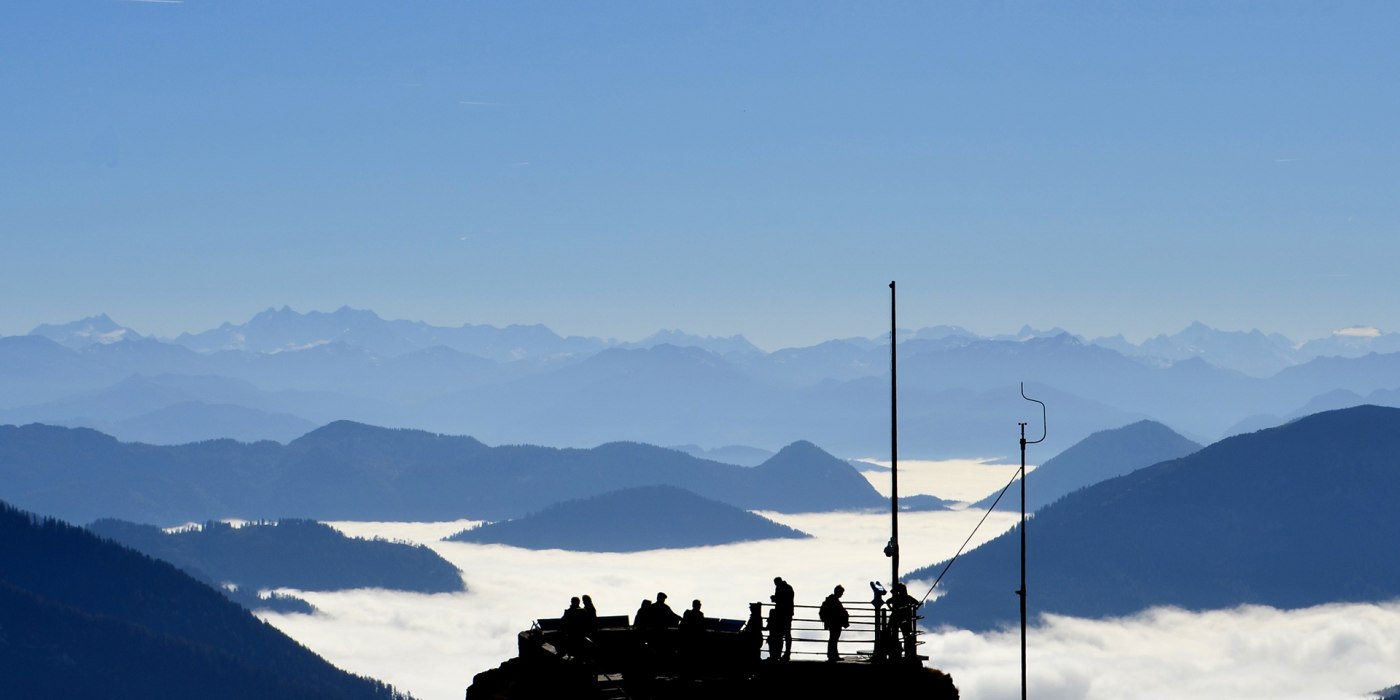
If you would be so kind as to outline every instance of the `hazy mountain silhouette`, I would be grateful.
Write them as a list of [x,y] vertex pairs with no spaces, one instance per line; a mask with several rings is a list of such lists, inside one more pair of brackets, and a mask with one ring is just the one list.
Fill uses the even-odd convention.
[[772,457],[775,453],[771,451],[753,447],[737,445],[729,445],[716,448],[706,449],[694,444],[671,446],[671,448],[698,458],[743,466],[757,466]]
[[586,450],[519,446],[489,447],[472,438],[336,422],[282,446],[271,442],[248,444],[224,440],[169,446],[123,443],[95,431],[38,425],[0,426],[0,496],[25,506],[88,522],[103,516],[163,525],[236,517],[251,519],[291,516],[317,519],[392,520],[498,519],[519,516],[556,502],[634,486],[670,484],[743,508],[795,512],[878,507],[885,502],[854,468],[806,442],[794,443],[757,467],[743,467],[694,458],[679,451],[634,443],[613,443]]
[[1278,426],[1301,417],[1321,412],[1368,404],[1380,406],[1400,407],[1400,390],[1376,390],[1363,397],[1355,392],[1344,389],[1337,389],[1314,397],[1300,408],[1282,416],[1263,414],[1251,416],[1235,424],[1225,431],[1226,437]]
[[698,336],[674,329],[664,329],[636,342],[619,344],[623,348],[649,348],[661,345],[671,345],[679,347],[696,347],[720,356],[739,355],[762,355],[763,351],[751,343],[740,334],[726,337]]
[[1215,329],[1198,322],[1194,322],[1173,335],[1160,334],[1135,345],[1123,340],[1122,336],[1094,339],[1093,343],[1114,349],[1127,355],[1162,359],[1171,362],[1199,358],[1217,367],[1234,370],[1253,377],[1269,377],[1286,367],[1311,359],[1296,352],[1293,341],[1279,334],[1265,334],[1258,330],[1245,331],[1224,331]]
[[775,538],[805,538],[809,535],[730,505],[704,498],[683,489],[667,486],[644,486],[558,503],[521,518],[486,524],[454,534],[446,539],[457,541],[508,545],[531,549],[558,549],[595,552],[632,552],[658,549],[696,547]]
[[390,686],[342,672],[209,587],[173,567],[57,520],[39,518],[0,502],[0,628],[5,632],[0,647],[0,689],[6,697],[201,698],[240,700],[247,698],[398,698]]
[[130,374],[185,374],[194,375],[226,373],[242,364],[246,359],[235,354],[203,355],[177,345],[151,338],[128,338],[117,342],[89,345],[76,351],[87,361]]
[[[722,422],[726,431],[713,442],[766,445],[773,443],[771,427],[749,417],[753,411],[768,412],[781,400],[776,390],[755,382],[721,357],[697,348],[661,345],[646,349],[609,349],[563,368],[496,385],[478,387],[425,404],[412,423],[444,431],[455,425],[471,425],[473,433],[493,442],[540,442],[557,445],[595,444],[624,438],[663,445],[694,441],[698,428],[714,437],[714,428]],[[531,437],[540,426],[551,426],[548,437]]]
[[184,402],[168,406],[107,426],[111,434],[122,440],[155,444],[180,444],[224,438],[245,442],[264,440],[287,442],[316,427],[313,422],[288,414],[270,414],[256,409],[226,404],[208,404],[201,402]]
[[460,327],[439,327],[416,321],[382,319],[372,311],[343,307],[331,313],[315,311],[300,313],[285,306],[280,309],[269,308],[242,324],[226,323],[209,331],[181,334],[174,342],[199,351],[235,350],[264,353],[303,349],[331,343],[353,345],[380,356],[391,357],[436,346],[447,346],[464,353],[500,361],[508,361],[530,356],[595,352],[606,345],[598,339],[559,336],[543,326],[514,325],[503,328],[466,324]]
[[86,347],[90,345],[112,343],[127,339],[141,338],[140,334],[115,322],[107,314],[103,313],[98,315],[59,325],[49,324],[41,324],[30,331],[29,335],[45,337],[67,347],[74,349]]
[[93,362],[74,350],[41,336],[0,336],[0,407],[7,408],[51,401],[113,383],[125,376],[122,371]]
[[1355,327],[1335,331],[1327,337],[1309,340],[1301,344],[1298,350],[1299,355],[1308,359],[1319,357],[1359,357],[1373,353],[1382,354],[1400,352],[1400,333],[1382,333],[1377,329],[1369,327]]
[[[668,330],[636,343],[561,337],[542,326],[436,326],[414,321],[387,321],[366,310],[303,313],[270,309],[247,322],[180,338],[191,347],[141,337],[71,349],[39,336],[0,339],[0,410],[67,402],[74,406],[131,375],[215,375],[249,383],[260,393],[234,399],[200,394],[182,399],[294,416],[319,424],[342,419],[474,435],[489,442],[586,446],[619,439],[658,444],[748,445],[770,450],[811,435],[845,456],[873,455],[885,443],[889,352],[882,339],[851,338],[763,354],[740,337],[704,338]],[[1146,418],[1169,424],[1192,439],[1205,440],[1234,430],[1249,417],[1275,415],[1339,388],[1362,396],[1399,388],[1400,353],[1361,355],[1386,348],[1395,335],[1354,328],[1325,340],[1348,357],[1314,359],[1300,349],[1283,358],[1279,337],[1217,330],[1196,324],[1138,347],[1121,339],[1083,340],[1062,331],[1027,329],[983,339],[955,327],[900,332],[901,396],[909,450],[922,456],[986,456],[1004,441],[1003,420],[1020,415],[1004,392],[1023,381],[1055,399],[1057,427],[1045,449],[1062,449],[1104,427]],[[83,411],[63,414],[10,413],[0,420],[98,426],[119,433],[120,428]],[[167,404],[125,413],[121,421],[164,408]],[[1296,363],[1270,377],[1256,376],[1286,361]],[[1155,346],[1175,360],[1142,354]]]
[[23,424],[35,422],[74,427],[91,427],[127,440],[170,444],[223,437],[249,441],[269,439],[285,442],[319,425],[346,415],[375,414],[381,408],[372,402],[331,393],[287,390],[271,392],[261,390],[248,381],[213,375],[131,375],[112,385],[46,403],[0,409],[0,423]]
[[[1027,512],[1034,512],[1076,490],[1164,461],[1184,456],[1201,449],[1200,445],[1153,421],[1140,421],[1123,427],[1095,433],[1048,460],[1027,475]],[[1000,510],[1020,510],[1018,486],[1014,484],[997,506]],[[974,509],[987,509],[997,497],[995,493],[972,505]],[[1028,428],[1028,439],[1036,439],[1035,430]]]
[[1258,330],[1245,331],[1228,331],[1215,329],[1198,322],[1193,322],[1183,330],[1171,335],[1161,334],[1134,345],[1120,335],[1093,339],[1092,343],[1115,350],[1125,355],[1162,361],[1168,363],[1195,357],[1221,368],[1232,369],[1254,377],[1270,377],[1287,367],[1304,363],[1320,357],[1356,358],[1372,353],[1391,353],[1400,351],[1400,333],[1382,333],[1377,329],[1363,327],[1339,330],[1326,337],[1298,343],[1277,333],[1266,334]]
[[[1031,614],[1052,613],[1088,617],[1123,616],[1153,606],[1175,606],[1196,610],[1258,604],[1290,609],[1326,603],[1393,600],[1400,592],[1400,552],[1375,538],[1394,529],[1395,502],[1400,501],[1400,469],[1396,468],[1394,436],[1400,433],[1400,409],[1363,406],[1305,417],[1281,427],[1226,439],[1179,459],[1164,462],[1077,491],[1038,511],[1028,528],[1028,585]],[[929,605],[927,622],[983,630],[1017,619],[1016,589],[1019,533],[1014,529],[958,559],[944,581],[946,596]],[[909,578],[930,578],[942,565],[909,573]]]
[[346,537],[327,525],[313,521],[290,519],[273,522],[256,522],[237,527],[221,522],[207,522],[199,528],[168,533],[157,527],[104,518],[87,526],[90,531],[186,570],[200,572],[219,583],[231,582],[241,588],[263,589],[286,588],[314,591],[374,588],[434,593],[466,590],[457,569],[426,546]]

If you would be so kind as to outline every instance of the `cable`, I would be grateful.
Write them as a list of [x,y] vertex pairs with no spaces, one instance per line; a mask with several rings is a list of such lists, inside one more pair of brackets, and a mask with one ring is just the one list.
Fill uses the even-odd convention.
[[926,601],[928,597],[939,584],[951,566],[962,553],[968,544],[1007,491],[1020,478],[1024,478],[1024,474],[1020,474],[1018,469],[1017,475],[1013,477],[997,496],[957,552],[945,565],[933,584],[920,600],[921,605]]

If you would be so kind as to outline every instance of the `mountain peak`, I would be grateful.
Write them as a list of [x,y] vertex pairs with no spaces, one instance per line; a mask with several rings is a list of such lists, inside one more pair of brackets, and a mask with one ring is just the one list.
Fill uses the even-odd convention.
[[315,429],[298,438],[294,443],[299,443],[306,440],[313,441],[340,440],[351,438],[379,435],[393,432],[393,429],[375,426],[349,420],[336,420]]
[[807,440],[798,440],[784,447],[756,468],[767,471],[787,473],[795,478],[804,478],[817,474],[838,471],[856,471],[849,464],[839,459]]
[[99,344],[108,344],[141,337],[136,331],[118,324],[105,313],[100,314],[64,324],[41,324],[30,331],[30,335],[46,337],[73,350]]

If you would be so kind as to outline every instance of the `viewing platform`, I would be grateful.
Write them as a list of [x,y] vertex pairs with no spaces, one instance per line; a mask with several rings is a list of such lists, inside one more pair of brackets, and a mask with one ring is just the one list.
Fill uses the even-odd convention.
[[[897,645],[890,653],[891,638],[876,642],[876,614],[869,604],[849,605],[850,626],[842,632],[836,662],[826,660],[828,634],[817,617],[818,606],[795,605],[791,660],[768,659],[767,630],[737,619],[706,618],[703,630],[683,630],[676,627],[640,629],[629,624],[628,616],[599,616],[593,630],[568,630],[561,618],[542,619],[518,635],[518,656],[491,670],[478,674],[465,694],[468,700],[531,700],[547,698],[651,699],[692,698],[722,698],[726,700],[790,697],[809,694],[813,697],[868,697],[875,693],[894,693],[935,700],[959,698],[951,676],[923,665],[924,656],[900,657]],[[772,606],[754,604],[761,610]]]

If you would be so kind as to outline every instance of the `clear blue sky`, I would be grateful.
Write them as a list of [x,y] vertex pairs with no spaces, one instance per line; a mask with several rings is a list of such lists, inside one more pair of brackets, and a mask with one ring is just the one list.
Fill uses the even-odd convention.
[[1306,339],[1355,323],[1400,331],[1400,2],[604,2],[337,2],[8,0],[0,19],[0,335],[105,311],[141,331],[166,335],[244,319],[269,306],[330,310],[344,304],[441,324],[542,322],[563,333],[637,339],[661,327],[715,335],[744,334],[768,349],[882,331],[889,279],[900,280],[901,325],[960,324],[985,333],[1056,324],[1085,335],[1171,333],[1195,319],[1226,329],[1260,328]]

